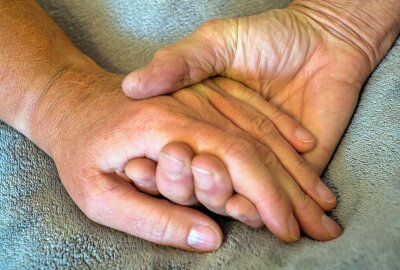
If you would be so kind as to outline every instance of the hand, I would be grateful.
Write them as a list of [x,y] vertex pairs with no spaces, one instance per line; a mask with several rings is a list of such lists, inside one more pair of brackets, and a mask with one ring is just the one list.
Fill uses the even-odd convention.
[[[195,156],[189,147],[180,143],[173,143],[164,147],[158,160],[158,164],[154,161],[141,158],[132,160],[128,163],[125,169],[127,179],[131,179],[140,190],[151,194],[159,194],[159,192],[172,201],[184,205],[194,205],[199,201],[203,205],[214,212],[223,215],[229,215],[251,226],[258,227],[263,224],[257,214],[256,209],[246,202],[234,205],[231,198],[232,194],[232,185],[227,174],[221,173],[224,166],[220,161],[199,155]],[[216,78],[175,93],[174,97],[182,99],[198,112],[211,105],[211,110],[216,110],[235,125],[248,133],[264,147],[268,146],[274,154],[288,170],[293,177],[308,194],[325,210],[331,210],[335,205],[335,199],[333,195],[320,179],[280,134],[281,133],[293,134],[290,128],[299,126],[288,116],[281,113],[281,123],[276,131],[273,123],[267,119],[277,114],[277,111],[253,91],[239,83],[223,78]],[[232,97],[232,92],[240,96],[253,95],[253,101],[263,103],[263,109],[259,112],[244,102]],[[225,121],[216,116],[208,117],[204,115],[205,119],[219,125]],[[175,163],[180,165],[171,176],[170,167],[176,168]],[[332,237],[337,237],[339,233],[337,229]],[[274,161],[275,166],[281,166],[278,161]],[[183,171],[182,167],[193,169]],[[295,208],[299,207],[304,203],[299,203]],[[223,130],[229,130],[228,126]]]
[[[347,35],[351,30],[328,19],[323,13],[297,5],[295,0],[292,5],[285,9],[270,11],[259,15],[240,18],[209,21],[187,38],[157,52],[153,60],[143,68],[127,75],[122,86],[126,94],[133,98],[143,98],[168,93],[218,74],[236,80],[257,91],[277,108],[289,114],[316,137],[318,142],[316,148],[302,156],[321,174],[333,153],[349,121],[356,104],[361,87],[376,63],[371,62],[359,41]],[[263,102],[252,102],[253,95],[238,96],[234,92],[235,97],[251,104],[258,110],[263,111]],[[273,117],[279,122],[280,113]]]
[[[49,152],[55,161],[63,184],[75,202],[89,218],[99,223],[157,243],[184,248],[194,248],[205,251],[214,250],[220,246],[222,236],[217,224],[200,212],[143,194],[118,176],[128,161],[135,158],[143,157],[157,161],[160,151],[168,142],[177,141],[187,144],[197,155],[212,154],[226,166],[226,171],[216,172],[222,174],[229,175],[234,190],[245,200],[255,206],[263,221],[271,231],[282,239],[289,242],[297,240],[299,236],[299,229],[296,218],[307,234],[322,240],[333,238],[321,222],[326,216],[314,201],[307,198],[301,189],[276,160],[270,150],[254,140],[202,101],[190,91],[185,90],[177,93],[174,97],[160,97],[148,100],[134,102],[123,96],[118,86],[122,82],[118,76],[85,76],[80,72],[68,72],[63,78],[62,82],[56,82],[46,96],[51,102],[42,101],[36,119],[46,119],[58,127],[57,132],[47,139]],[[61,95],[67,93],[73,96],[61,102],[52,95]],[[67,91],[83,85],[90,87],[79,90]],[[200,233],[209,233],[208,238],[199,238]],[[340,232],[340,228],[336,225],[334,234]]]
[[[119,94],[120,77],[100,71],[90,59],[77,49],[34,1],[0,1],[0,33],[3,43],[3,52],[0,56],[2,70],[0,95],[5,102],[0,107],[0,118],[19,130],[54,158],[64,185],[75,201],[88,216],[98,222],[154,242],[185,248],[189,246],[198,250],[214,250],[221,244],[221,232],[214,222],[207,217],[194,210],[156,199],[139,192],[130,184],[117,175],[129,160],[140,157],[146,157],[156,161],[162,147],[171,141],[181,141],[186,144],[198,155],[208,153],[219,159],[225,165],[233,187],[244,200],[247,196],[255,205],[263,220],[272,231],[287,241],[293,241],[293,231],[297,238],[298,228],[291,213],[295,212],[296,217],[308,234],[329,238],[329,234],[318,221],[325,219],[322,210],[311,200],[306,200],[306,196],[265,146],[256,142],[226,119],[220,123],[210,123],[210,119],[218,119],[219,113],[206,108],[195,110],[189,108],[199,99],[188,96],[187,103],[176,97],[162,97],[141,102],[130,102]],[[377,38],[383,53],[398,34],[398,20],[393,20],[398,9],[389,9],[398,4],[393,0],[376,8],[379,18],[388,18],[389,23],[370,21],[371,25],[380,25],[385,38]],[[372,7],[375,2],[371,0],[361,7]],[[368,47],[369,43],[355,42],[362,47]],[[232,126],[226,131],[222,131],[220,126]],[[243,104],[243,113],[249,112]],[[302,10],[305,15],[310,9]],[[200,238],[206,234],[209,238]],[[156,116],[159,121],[152,121]],[[310,227],[305,226],[310,220]],[[17,28],[18,35],[13,34]],[[379,31],[369,31],[374,34]]]

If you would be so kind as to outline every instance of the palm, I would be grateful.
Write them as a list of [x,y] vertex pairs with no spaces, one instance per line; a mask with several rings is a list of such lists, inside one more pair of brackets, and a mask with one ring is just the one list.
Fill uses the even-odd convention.
[[246,18],[239,18],[237,23],[236,48],[233,52],[233,60],[225,71],[223,75],[241,82],[253,89],[259,91],[262,96],[279,108],[292,116],[317,137],[319,145],[312,151],[305,154],[305,158],[320,172],[324,169],[348,123],[356,104],[362,84],[368,74],[369,65],[360,65],[364,60],[361,53],[349,45],[326,31],[320,26],[310,21],[304,16],[289,9],[284,9]]
[[152,61],[145,67],[128,75],[124,83],[124,91],[133,98],[142,98],[171,92],[200,81],[214,75],[221,75],[240,82],[257,91],[267,100],[297,120],[319,140],[316,148],[303,156],[321,173],[334,151],[348,123],[355,106],[362,85],[371,70],[371,66],[366,56],[342,35],[329,32],[327,27],[302,14],[293,7],[284,9],[270,11],[256,16],[210,21],[186,38],[169,47],[159,50]]

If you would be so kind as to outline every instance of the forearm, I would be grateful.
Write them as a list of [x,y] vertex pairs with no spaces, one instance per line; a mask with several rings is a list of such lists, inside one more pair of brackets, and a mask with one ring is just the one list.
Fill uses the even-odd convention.
[[[60,89],[55,89],[54,84],[59,84],[60,78],[68,77],[67,73],[72,69],[93,70],[100,70],[94,63],[73,45],[60,29],[34,1],[28,0],[13,1],[5,0],[0,0],[0,114],[0,118],[23,133],[48,152],[45,142],[39,137],[51,137],[55,133],[60,120],[54,115],[49,114],[50,110],[57,106],[61,115],[63,109],[77,97],[70,90],[62,94]],[[52,102],[57,100],[62,102],[57,104]],[[85,83],[89,83],[87,78]]]
[[400,30],[400,1],[396,0],[387,0],[383,1],[369,0],[294,0],[289,6],[303,13],[312,18],[325,27],[330,32],[341,39],[345,39],[364,52],[370,63],[372,71],[388,51],[399,34]]

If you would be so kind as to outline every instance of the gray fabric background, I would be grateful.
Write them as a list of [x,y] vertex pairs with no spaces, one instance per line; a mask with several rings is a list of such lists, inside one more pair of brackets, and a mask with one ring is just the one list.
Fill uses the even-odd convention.
[[[0,269],[7,269],[175,269],[361,269],[400,269],[400,147],[400,39],[373,74],[366,85],[354,118],[333,159],[324,176],[325,181],[337,190],[339,205],[332,213],[345,228],[344,234],[337,240],[323,243],[304,238],[298,243],[291,245],[285,244],[274,237],[265,229],[255,230],[233,221],[219,220],[226,238],[224,245],[219,251],[211,254],[196,254],[158,246],[93,223],[84,216],[73,203],[60,183],[52,160],[21,135],[0,121]],[[44,7],[77,45],[104,67],[112,71],[125,72],[141,66],[149,60],[156,49],[186,35],[202,22],[210,18],[247,15],[286,5],[288,1],[272,0],[210,1],[168,0],[103,0],[91,1],[69,0],[40,0]]]

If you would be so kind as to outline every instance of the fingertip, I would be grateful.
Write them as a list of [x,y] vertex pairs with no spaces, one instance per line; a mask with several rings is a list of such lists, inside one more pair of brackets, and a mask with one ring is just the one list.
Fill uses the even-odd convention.
[[170,200],[178,204],[185,205],[195,205],[198,201],[195,194],[193,179],[191,168],[191,161],[194,155],[192,149],[184,143],[176,142],[169,143],[162,148],[158,159],[158,163],[156,171],[156,184],[161,194]]
[[122,82],[122,89],[125,95],[126,95],[131,98],[135,98],[134,92],[135,94],[135,90],[136,84],[135,86],[136,78],[136,71],[134,71],[125,76],[125,77]]
[[123,79],[122,84],[122,89],[125,94],[129,97],[133,99],[143,99],[148,98],[162,94],[166,93],[166,85],[164,79],[164,75],[158,75],[163,74],[162,70],[158,70],[151,62],[145,66],[130,73]]
[[150,159],[144,158],[137,158],[129,161],[126,165],[124,169],[124,173],[127,178],[135,184],[136,188],[143,192],[153,195],[160,195],[156,185],[156,163]]
[[307,144],[316,142],[315,141],[315,139],[313,135],[305,129],[304,128],[299,126],[299,127],[296,128],[294,133],[296,138],[301,142]]
[[321,203],[322,207],[324,211],[329,211],[333,209],[336,205],[336,197],[333,193],[329,188],[329,187],[324,184],[320,179],[317,183],[316,187],[316,191],[320,198],[320,200],[324,203]]
[[247,199],[241,195],[235,194],[230,198],[226,204],[225,209],[226,213],[233,218],[251,227],[256,228],[260,228],[264,226],[263,222],[257,211],[256,207]]
[[225,209],[225,205],[233,193],[232,181],[231,180],[228,172],[225,166],[221,160],[215,156],[210,154],[199,154],[194,157],[192,161],[192,173],[194,177],[195,193],[199,201],[207,208],[215,213],[222,215],[226,215]]
[[197,251],[202,252],[211,252],[217,250],[221,247],[223,239],[221,230],[217,227],[204,225],[196,225],[191,228],[188,237],[187,242],[189,247]]
[[177,91],[186,86],[192,84],[189,78],[189,72],[187,69],[187,64],[185,60],[173,55],[167,57],[154,57],[148,64],[141,68],[132,72],[125,77],[122,83],[123,92],[129,97],[133,99],[143,99],[170,93]]
[[173,204],[167,201],[167,204],[171,205],[170,219],[171,223],[169,224],[173,229],[171,236],[163,240],[171,243],[170,245],[178,248],[196,252],[212,252],[218,250],[221,246],[223,242],[223,234],[221,228],[215,221],[205,214],[194,209],[179,205]]
[[314,149],[316,145],[316,138],[308,131],[304,128],[300,126],[299,126],[294,130],[293,137],[291,144],[296,150],[297,151],[301,153],[305,153],[310,151]]
[[194,252],[212,252],[218,250],[221,246],[223,242],[223,234],[221,229],[217,223],[208,216],[194,209],[172,203],[171,202],[163,201],[166,208],[162,209],[163,208],[154,209],[154,219],[158,213],[158,221],[160,226],[156,226],[156,230],[160,229],[161,231],[157,232],[153,231],[149,232],[151,235],[150,240],[159,244],[165,245]]
[[263,221],[268,229],[274,234],[282,240],[288,243],[292,243],[298,241],[300,237],[300,227],[296,219],[293,214],[290,204],[282,204],[279,208],[272,205],[268,205],[264,203],[260,203],[255,205]]
[[342,233],[343,231],[341,227],[331,218],[324,214],[321,218],[321,223],[324,227],[330,236],[334,239],[338,238]]
[[125,166],[125,173],[128,178],[132,179],[132,180],[137,178],[140,179],[155,179],[156,163],[152,160],[145,158],[137,158],[130,160]]

